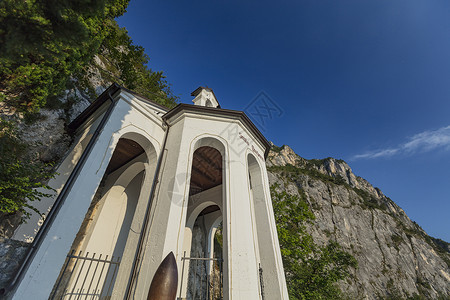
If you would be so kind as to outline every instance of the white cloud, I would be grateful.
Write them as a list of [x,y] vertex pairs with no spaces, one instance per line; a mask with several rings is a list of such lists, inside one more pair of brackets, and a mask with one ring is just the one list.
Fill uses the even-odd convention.
[[410,141],[401,146],[406,151],[410,152],[425,151],[429,151],[439,147],[446,147],[450,146],[450,125],[433,131],[427,131],[417,134],[410,138]]
[[450,126],[445,127],[432,131],[425,131],[414,135],[406,142],[394,148],[382,149],[371,151],[361,154],[354,155],[351,160],[362,159],[372,159],[382,157],[389,157],[400,154],[413,154],[419,152],[425,152],[440,148],[450,149]]
[[380,157],[386,157],[395,155],[399,150],[400,149],[385,149],[383,150],[373,151],[360,154],[353,156],[353,159],[362,159],[366,158],[368,159]]

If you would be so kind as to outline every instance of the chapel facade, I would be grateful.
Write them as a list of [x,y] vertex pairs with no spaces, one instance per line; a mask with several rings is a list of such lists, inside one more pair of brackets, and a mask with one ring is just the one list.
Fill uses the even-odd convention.
[[43,226],[38,220],[19,227],[15,234],[15,239],[34,239],[32,247],[15,279],[17,283],[11,294],[13,299],[146,299],[153,279],[162,261],[171,253],[175,259],[177,275],[176,299],[288,299],[287,291],[271,200],[265,160],[271,146],[245,113],[221,108],[211,88],[200,87],[193,92],[193,104],[180,104],[170,110],[117,85],[113,84],[69,125],[75,136],[73,147],[58,168],[58,175],[48,184],[57,190],[55,198],[42,199],[40,206],[49,211]]

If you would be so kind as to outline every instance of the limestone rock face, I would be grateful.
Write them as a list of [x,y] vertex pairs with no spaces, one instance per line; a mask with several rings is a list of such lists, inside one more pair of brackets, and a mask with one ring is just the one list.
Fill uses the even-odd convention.
[[5,239],[0,237],[0,289],[3,289],[7,288],[9,282],[14,275],[17,269],[25,254],[28,247],[28,243],[13,240],[9,239]]
[[269,158],[267,161],[267,166],[271,166],[275,165],[280,166],[285,166],[288,164],[296,166],[303,165],[306,163],[306,160],[297,155],[289,146],[286,145],[281,148],[280,148],[278,152],[272,151],[269,154]]
[[58,161],[65,153],[68,150],[71,140],[65,129],[65,122],[62,110],[55,110],[41,109],[39,116],[39,120],[30,124],[24,123],[20,123],[22,134],[23,142],[29,144],[33,151],[39,154],[38,159],[42,161]]
[[[415,223],[411,221],[402,209],[380,191],[362,178],[354,175],[348,164],[343,161],[330,158],[319,160],[306,160],[297,155],[287,145],[270,152],[267,164],[269,172],[269,180],[271,184],[276,183],[289,193],[298,194],[300,189],[304,191],[308,199],[310,206],[316,217],[313,225],[308,228],[316,243],[323,245],[330,240],[335,240],[357,259],[359,267],[353,271],[352,277],[340,283],[341,289],[349,295],[351,299],[378,299],[382,298],[403,299],[416,295],[428,299],[448,299],[450,295],[450,256],[448,243],[430,237]],[[299,169],[294,177],[284,169],[289,164]]]

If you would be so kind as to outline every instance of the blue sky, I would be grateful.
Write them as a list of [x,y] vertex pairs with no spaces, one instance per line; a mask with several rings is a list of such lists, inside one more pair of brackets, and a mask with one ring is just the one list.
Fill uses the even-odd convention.
[[150,58],[150,69],[163,71],[181,102],[191,103],[190,93],[199,86],[208,86],[213,89],[223,108],[244,110],[260,92],[264,91],[281,110],[281,114],[273,114],[260,129],[268,139],[278,145],[287,144],[304,158],[334,157],[343,159],[349,163],[355,173],[379,188],[405,210],[407,214],[431,235],[450,242],[450,1],[386,0],[374,0],[246,1],[157,1],[131,0],[127,13],[118,19],[119,24],[127,28],[134,42],[144,47]]

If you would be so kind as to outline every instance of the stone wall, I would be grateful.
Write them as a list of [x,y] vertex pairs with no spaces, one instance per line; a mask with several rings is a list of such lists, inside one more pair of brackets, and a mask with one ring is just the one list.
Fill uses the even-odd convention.
[[0,237],[0,291],[7,288],[9,282],[12,278],[20,265],[20,264],[24,257],[29,245],[28,243]]

